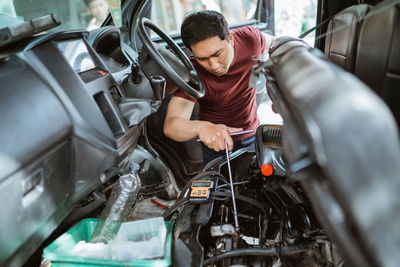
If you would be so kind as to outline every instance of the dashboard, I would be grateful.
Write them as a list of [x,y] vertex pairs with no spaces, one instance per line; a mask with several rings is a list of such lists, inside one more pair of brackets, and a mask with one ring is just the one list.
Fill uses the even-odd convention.
[[86,45],[82,39],[75,39],[71,40],[67,40],[63,41],[57,43],[57,46],[67,61],[70,66],[75,72],[79,74],[83,72],[91,70],[96,68],[94,61],[90,55]]
[[[87,31],[73,31],[44,34],[3,49],[0,64],[1,91],[0,108],[2,115],[0,121],[3,130],[0,134],[0,211],[3,215],[0,219],[0,240],[7,240],[7,245],[0,252],[0,262],[22,265],[18,260],[26,258],[33,253],[31,244],[39,244],[57,228],[80,200],[116,174],[128,161],[137,144],[140,133],[140,122],[127,124],[125,117],[119,106],[128,93],[133,97],[136,87],[143,91],[150,90],[147,79],[143,78],[142,83],[134,86],[128,82],[131,71],[131,64],[137,56],[134,52],[129,55],[122,53],[119,31],[114,28],[107,28],[90,36]],[[11,259],[14,254],[20,254],[19,258]]]

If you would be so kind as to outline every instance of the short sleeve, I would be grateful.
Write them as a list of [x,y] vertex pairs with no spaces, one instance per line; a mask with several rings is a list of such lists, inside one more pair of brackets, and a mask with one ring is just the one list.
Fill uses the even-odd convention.
[[246,48],[253,53],[254,53],[255,56],[259,57],[264,51],[266,47],[266,38],[262,32],[258,29],[254,27],[250,26],[246,26],[233,30],[234,34],[240,36],[241,41],[245,43],[246,43]]
[[174,96],[183,98],[192,102],[196,102],[197,101],[196,98],[190,96],[185,93],[179,89],[177,89],[172,95]]
[[258,29],[254,27],[249,26],[248,28],[249,28],[250,35],[252,35],[256,42],[259,46],[258,47],[259,50],[258,51],[260,54],[263,53],[266,47],[266,39],[263,33]]

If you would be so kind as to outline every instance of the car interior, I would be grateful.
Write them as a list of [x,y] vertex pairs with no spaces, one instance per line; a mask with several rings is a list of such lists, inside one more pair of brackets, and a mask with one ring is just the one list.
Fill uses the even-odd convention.
[[[43,257],[43,250],[84,218],[99,218],[109,203],[112,190],[122,176],[131,173],[134,164],[142,186],[127,220],[161,217],[172,224],[172,242],[168,266],[397,266],[400,259],[400,145],[399,141],[400,99],[400,0],[318,0],[316,5],[315,38],[314,47],[298,36],[276,36],[266,59],[255,61],[250,81],[255,88],[261,83],[262,92],[272,103],[272,110],[282,117],[283,124],[262,123],[256,131],[255,148],[244,148],[216,159],[203,167],[200,144],[195,139],[179,143],[163,135],[163,125],[168,102],[174,90],[181,90],[198,99],[205,94],[201,81],[189,59],[190,51],[184,47],[179,33],[169,34],[152,19],[152,0],[121,1],[122,26],[118,27],[110,14],[100,28],[91,30],[58,28],[67,23],[52,14],[23,20],[0,13],[0,124],[0,241],[0,266],[48,266],[50,260]],[[245,23],[230,25],[231,29],[250,24],[266,33],[275,34],[274,10],[277,4],[275,0],[257,0],[254,16]],[[193,198],[195,182],[210,182],[208,199]],[[273,167],[273,173],[267,175],[262,171],[265,165]],[[24,5],[23,0],[14,0],[16,11]],[[122,261],[116,266],[135,266]],[[58,9],[55,1],[47,9]],[[142,266],[152,266],[149,260]]]

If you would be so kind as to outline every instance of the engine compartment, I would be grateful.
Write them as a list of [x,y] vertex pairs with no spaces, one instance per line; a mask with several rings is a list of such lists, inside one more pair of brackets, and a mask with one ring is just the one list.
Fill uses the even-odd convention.
[[[176,215],[174,233],[175,240],[174,251],[175,260],[174,266],[290,266],[300,265],[315,266],[327,265],[340,266],[341,259],[334,244],[329,240],[325,232],[316,219],[307,196],[299,183],[291,181],[283,175],[264,176],[261,172],[258,160],[265,152],[272,149],[276,150],[283,149],[276,132],[273,137],[270,132],[266,130],[258,132],[256,144],[259,149],[243,149],[231,154],[230,158],[236,203],[239,227],[235,227],[235,222],[232,195],[229,182],[228,169],[226,158],[217,159],[210,163],[204,171],[192,179],[183,189],[175,205],[163,217],[169,220],[180,205],[182,210]],[[208,200],[200,200],[192,195],[198,190],[192,184],[199,181],[203,183],[207,181],[213,181]],[[261,125],[261,130],[269,125]],[[278,135],[282,135],[280,126],[279,131]],[[261,146],[257,141],[262,140]],[[278,141],[274,143],[271,139]]]
[[[398,133],[395,121],[383,101],[352,76],[329,63],[322,54],[295,38],[277,39],[268,61],[259,63],[252,75],[266,75],[267,87],[276,109],[283,116],[284,126],[261,125],[257,132],[255,151],[243,150],[232,153],[229,160],[224,157],[212,161],[184,187],[176,204],[164,215],[167,219],[182,206],[176,218],[174,231],[176,266],[341,266],[348,264],[367,266],[392,265],[396,260],[394,249],[398,238],[398,220],[394,214],[398,201],[392,192],[384,197],[380,192],[391,192],[398,190],[399,156]],[[193,200],[193,180],[214,181],[209,200],[201,204]],[[272,164],[274,172],[269,176],[261,173],[263,164]],[[229,161],[234,183],[234,190],[228,185]],[[238,224],[236,220],[232,189],[236,193]],[[383,129],[387,138],[378,138]],[[390,220],[383,220],[375,215],[379,209],[379,215]],[[367,127],[369,134],[362,134]],[[340,134],[346,130],[346,137]],[[372,145],[374,153],[369,153]]]

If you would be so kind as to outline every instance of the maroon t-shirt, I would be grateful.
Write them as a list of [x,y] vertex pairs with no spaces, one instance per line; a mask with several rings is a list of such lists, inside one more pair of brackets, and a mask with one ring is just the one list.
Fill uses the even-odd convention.
[[[256,102],[256,93],[254,88],[248,86],[252,67],[256,63],[252,58],[259,59],[265,48],[266,42],[265,38],[259,30],[253,27],[247,26],[233,30],[234,54],[234,59],[227,73],[221,76],[217,76],[209,72],[199,65],[194,57],[190,57],[192,62],[204,84],[205,90],[205,96],[197,100],[199,104],[199,120],[208,121],[217,124],[224,124],[230,127],[237,127],[245,130],[256,129],[259,125]],[[187,95],[178,89],[173,95],[187,99],[195,103],[196,99]],[[234,136],[234,140],[242,140],[254,134],[254,132],[246,134]]]

